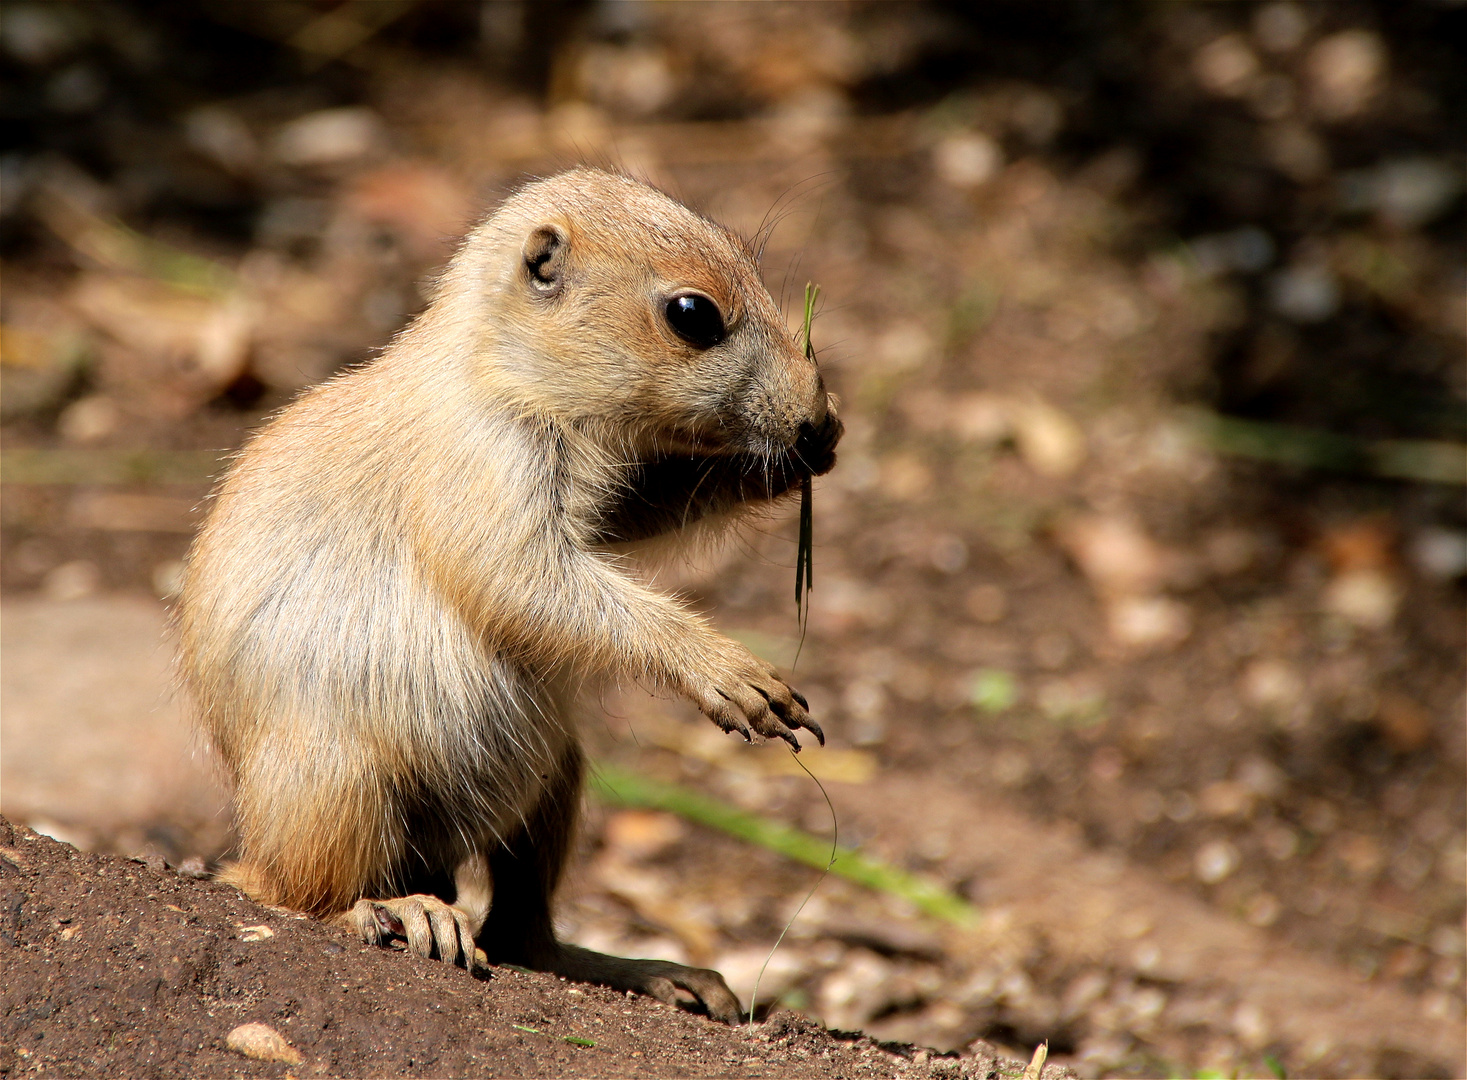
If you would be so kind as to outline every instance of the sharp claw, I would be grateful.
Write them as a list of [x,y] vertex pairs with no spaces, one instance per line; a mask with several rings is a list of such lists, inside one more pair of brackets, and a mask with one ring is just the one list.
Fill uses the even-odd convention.
[[467,917],[461,913],[456,913],[455,924],[459,937],[459,945],[464,961],[466,970],[472,973],[476,965],[475,949],[472,932],[469,926]]
[[420,956],[427,957],[431,955],[434,935],[426,912],[421,904],[404,905],[402,920],[406,930],[407,943],[411,951]]
[[748,724],[729,695],[718,689],[714,690],[723,703],[717,707],[703,708],[704,713],[725,733],[738,732],[748,741],[752,741],[752,735]]
[[716,973],[706,973],[716,978],[716,984],[699,969],[694,969],[690,974],[672,979],[676,985],[693,996],[713,1019],[733,1025],[739,1024],[742,1020],[742,1009],[738,1001]]
[[747,741],[751,741],[752,733],[748,724],[740,718],[727,720],[720,724],[725,733],[736,733],[743,736]]
[[809,703],[803,694],[791,687],[789,691],[792,698],[799,703],[801,707],[808,711],[809,709]]
[[455,964],[458,958],[458,928],[454,918],[446,906],[430,910],[429,917],[433,940],[438,950],[440,960],[449,964]]
[[777,737],[787,742],[796,754],[801,748],[797,738],[788,726],[775,720],[765,726],[766,730],[761,728],[761,733],[769,737]]

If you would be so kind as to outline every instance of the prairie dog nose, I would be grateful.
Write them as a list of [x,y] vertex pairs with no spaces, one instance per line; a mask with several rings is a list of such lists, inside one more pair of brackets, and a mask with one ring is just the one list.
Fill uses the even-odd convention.
[[822,475],[830,470],[835,462],[835,448],[843,433],[843,424],[833,412],[827,411],[819,423],[803,422],[800,426],[794,449],[795,456],[812,475]]

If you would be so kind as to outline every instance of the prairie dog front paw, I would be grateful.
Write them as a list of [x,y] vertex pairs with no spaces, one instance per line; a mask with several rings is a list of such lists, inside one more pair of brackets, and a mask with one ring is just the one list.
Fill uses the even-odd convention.
[[737,731],[749,740],[753,731],[767,737],[784,739],[797,753],[801,748],[793,730],[803,728],[811,732],[823,746],[824,736],[820,726],[809,716],[808,703],[800,693],[790,687],[776,669],[736,642],[724,638],[721,662],[715,670],[702,672],[685,680],[684,691],[703,713],[725,732]]

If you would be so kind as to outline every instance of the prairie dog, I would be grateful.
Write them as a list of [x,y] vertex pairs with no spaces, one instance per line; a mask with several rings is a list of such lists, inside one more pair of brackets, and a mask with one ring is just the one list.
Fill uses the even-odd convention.
[[723,730],[787,739],[802,727],[824,741],[803,700],[774,669],[681,604],[627,574],[621,553],[719,528],[831,468],[842,427],[816,367],[792,341],[744,243],[656,190],[626,178],[584,168],[526,185],[472,232],[450,265],[430,306],[378,359],[309,391],[252,438],[223,482],[191,551],[180,609],[181,669],[200,721],[232,778],[241,856],[224,877],[257,899],[338,920],[372,943],[397,933],[418,953],[473,967],[476,944],[493,963],[512,963],[673,1001],[686,990],[716,1019],[736,1021],[740,1004],[717,973],[664,962],[612,958],[557,941],[550,904],[571,845],[584,765],[571,713],[578,686],[590,679],[628,676],[685,696]]

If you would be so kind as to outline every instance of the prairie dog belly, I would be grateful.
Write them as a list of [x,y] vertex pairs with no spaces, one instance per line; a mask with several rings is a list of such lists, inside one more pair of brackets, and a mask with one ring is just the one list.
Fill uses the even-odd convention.
[[[235,566],[229,591],[213,596],[210,617],[191,627],[197,674],[216,685],[204,722],[236,784],[241,831],[273,837],[270,849],[308,852],[349,819],[365,864],[341,875],[344,894],[318,898],[304,880],[335,879],[327,852],[306,859],[301,888],[279,901],[313,910],[348,903],[346,882],[354,875],[385,894],[450,870],[522,822],[573,743],[566,706],[554,683],[491,649],[417,572],[400,539],[385,531],[356,536],[330,528],[327,514],[302,513],[298,504],[287,528],[278,513],[235,523],[226,541],[198,552],[191,572],[211,572],[208,564]],[[295,876],[282,866],[275,875],[286,882]]]

